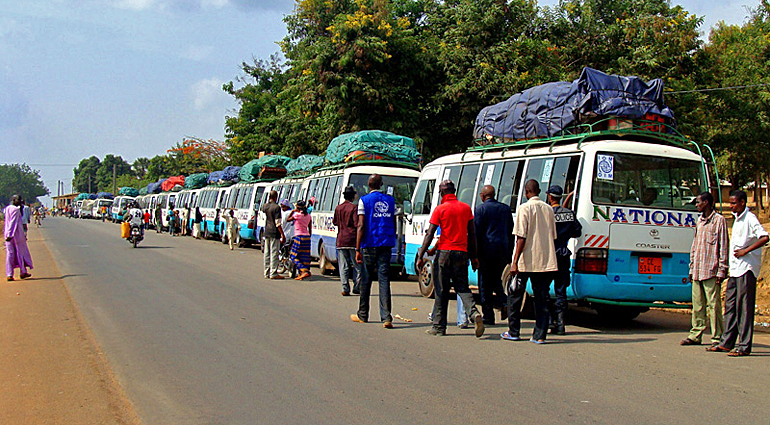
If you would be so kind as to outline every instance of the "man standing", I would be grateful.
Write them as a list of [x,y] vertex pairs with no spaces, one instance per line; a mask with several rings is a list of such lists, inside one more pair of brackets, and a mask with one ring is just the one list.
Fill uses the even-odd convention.
[[357,313],[350,316],[352,321],[363,323],[368,322],[370,295],[373,277],[377,275],[379,283],[379,298],[380,316],[384,328],[389,329],[393,328],[391,312],[391,291],[389,279],[389,272],[392,249],[396,243],[396,225],[395,202],[393,197],[380,191],[382,184],[382,177],[378,174],[372,174],[368,180],[370,193],[360,198],[358,206],[358,226],[356,240],[356,262],[364,265],[360,293],[359,308]]
[[551,311],[551,333],[559,335],[565,335],[565,317],[567,309],[567,289],[570,284],[571,252],[567,246],[570,239],[580,237],[582,233],[582,227],[576,219],[573,211],[560,204],[564,189],[557,185],[549,187],[547,194],[548,202],[553,209],[557,235],[555,242],[555,248],[557,259],[557,266],[558,270],[555,275],[554,284],[555,302]]
[[240,224],[235,214],[233,209],[229,209],[229,213],[226,217],[226,230],[228,242],[230,250],[233,250],[239,236],[240,230]]
[[155,212],[155,222],[156,232],[158,233],[162,233],[162,217],[163,213],[162,208],[159,203],[156,207]]
[[333,224],[338,228],[336,243],[343,296],[349,296],[350,292],[349,277],[354,281],[353,294],[360,294],[361,274],[361,266],[355,261],[356,237],[356,233],[358,225],[358,221],[357,206],[352,202],[357,193],[354,187],[351,185],[345,188],[343,192],[344,201],[335,208],[333,219]]
[[725,311],[724,316],[725,328],[720,343],[707,348],[707,351],[718,352],[728,352],[731,357],[748,356],[751,352],[752,347],[756,291],[756,279],[759,274],[761,265],[761,249],[770,239],[768,235],[754,214],[750,212],[746,206],[747,198],[746,193],[741,190],[732,191],[729,199],[731,210],[735,218],[732,229],[732,236],[730,245],[729,272],[725,294]]
[[24,200],[20,198],[21,205],[20,203],[21,218],[22,228],[25,235],[27,234],[28,230],[28,226],[30,223],[31,215],[30,208],[26,204]]
[[711,346],[719,345],[724,328],[721,300],[721,283],[727,275],[728,269],[728,234],[724,217],[713,209],[714,199],[710,192],[702,192],[696,199],[696,207],[701,216],[696,226],[696,231],[690,254],[689,277],[692,287],[692,328],[688,336],[680,342],[680,345],[700,345],[703,333],[706,327],[707,315],[710,319],[711,334]]
[[540,344],[545,344],[549,321],[548,303],[550,286],[554,274],[558,269],[554,242],[557,236],[553,209],[539,198],[540,188],[536,180],[530,179],[525,184],[525,195],[528,201],[519,207],[514,228],[514,234],[517,238],[511,265],[510,272],[514,277],[513,284],[508,296],[508,319],[509,331],[501,335],[502,339],[520,340],[520,309],[527,281],[531,280],[533,292],[536,320],[531,341]]
[[280,204],[281,209],[282,211],[281,215],[282,219],[282,228],[284,233],[285,241],[291,242],[294,236],[294,223],[286,219],[292,215],[293,210],[288,200],[287,199],[283,199]]
[[483,317],[478,311],[468,285],[468,266],[469,258],[474,270],[478,269],[479,264],[476,252],[476,237],[472,211],[469,205],[459,201],[455,195],[455,185],[451,180],[444,180],[439,187],[441,202],[434,210],[430,219],[430,225],[417,255],[416,263],[418,270],[422,268],[424,261],[423,257],[432,241],[437,229],[441,227],[441,234],[437,246],[438,251],[434,263],[437,268],[435,283],[435,293],[433,325],[426,333],[436,336],[442,336],[446,334],[449,289],[454,286],[456,294],[462,301],[466,315],[475,325],[475,337],[482,337],[484,330]]
[[284,277],[278,273],[279,261],[279,252],[281,244],[285,241],[282,225],[282,212],[277,203],[278,193],[273,189],[269,194],[269,202],[261,207],[261,212],[265,213],[266,219],[264,233],[263,248],[264,270],[264,277],[272,279],[283,279]]
[[30,253],[27,246],[25,233],[22,224],[22,200],[20,195],[16,194],[11,197],[11,204],[4,209],[4,232],[6,251],[6,273],[8,281],[13,281],[14,272],[16,268],[20,268],[20,278],[25,279],[32,276],[27,270],[27,268],[33,269],[33,265]]
[[512,245],[513,220],[510,206],[498,202],[495,198],[495,188],[488,184],[481,189],[480,196],[482,203],[476,206],[474,217],[474,223],[477,239],[479,266],[479,284],[484,325],[495,325],[494,308],[497,304],[503,311],[506,299],[501,280],[502,273],[512,255],[511,249]]

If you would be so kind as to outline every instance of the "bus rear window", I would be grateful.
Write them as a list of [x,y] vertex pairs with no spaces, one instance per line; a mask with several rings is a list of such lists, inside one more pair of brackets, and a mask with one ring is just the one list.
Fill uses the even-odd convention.
[[593,175],[592,197],[593,203],[600,204],[695,210],[695,198],[706,187],[703,176],[700,162],[671,158],[621,153],[597,153],[596,164]]

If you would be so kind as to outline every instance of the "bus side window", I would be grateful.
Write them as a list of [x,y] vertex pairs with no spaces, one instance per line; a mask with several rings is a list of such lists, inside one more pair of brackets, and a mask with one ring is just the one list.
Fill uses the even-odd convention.
[[342,176],[337,176],[333,178],[329,186],[329,190],[324,201],[324,211],[333,211],[339,203],[340,195],[340,185]]
[[415,203],[413,208],[414,214],[430,214],[432,209],[432,198],[436,182],[436,180],[421,180],[416,188]]
[[472,209],[476,194],[476,185],[478,178],[479,164],[474,164],[472,165],[467,165],[463,166],[459,181],[456,185],[456,191],[458,200],[469,205]]
[[260,187],[258,188],[257,189],[256,195],[254,198],[254,210],[259,211],[260,208],[262,204],[263,198],[263,196],[265,192],[265,188],[264,187]]
[[509,205],[514,213],[518,204],[519,193],[524,163],[523,161],[509,161],[505,163],[501,177],[499,187],[497,187],[497,198],[499,202]]
[[500,183],[503,170],[504,166],[504,162],[493,162],[491,163],[484,163],[480,177],[479,190],[480,193],[481,188],[486,185],[494,186],[495,190],[499,190]]
[[[547,185],[550,180],[551,174],[553,167],[554,158],[549,158],[545,159],[542,158],[538,159],[529,160],[524,181],[534,180],[538,182],[540,187],[540,192],[538,196],[541,200],[546,201],[545,193],[548,188]],[[526,199],[522,199],[522,203],[527,201]],[[545,167],[547,163],[549,167]]]
[[[580,156],[556,157],[553,167],[553,171],[549,187],[552,185],[559,185],[563,190],[565,197],[570,193],[574,191],[576,187],[576,182],[577,174],[580,162]],[[575,204],[575,198],[571,196],[569,208],[572,209]]]

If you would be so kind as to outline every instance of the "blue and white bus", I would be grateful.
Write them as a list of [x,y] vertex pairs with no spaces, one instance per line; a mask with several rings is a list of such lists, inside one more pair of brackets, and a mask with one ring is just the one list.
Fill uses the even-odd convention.
[[[510,206],[514,218],[518,206],[526,202],[523,187],[527,180],[534,179],[540,183],[542,200],[546,200],[545,192],[550,185],[560,185],[565,192],[564,205],[574,210],[583,228],[583,236],[570,241],[573,268],[567,297],[616,319],[630,319],[652,307],[676,308],[691,301],[691,288],[688,282],[689,253],[698,216],[692,196],[711,189],[709,181],[716,182],[713,158],[707,164],[699,145],[684,138],[631,129],[623,131],[602,131],[522,143],[474,147],[463,153],[442,157],[425,166],[410,202],[404,205],[408,223],[406,234],[406,270],[408,275],[419,275],[421,294],[431,297],[433,290],[431,262],[427,261],[422,271],[415,269],[415,258],[429,225],[430,214],[439,202],[438,185],[447,178],[455,182],[458,199],[474,208],[479,201],[480,187],[490,184],[496,188],[497,200]],[[469,283],[476,285],[478,275],[469,268]]]
[[245,246],[257,242],[255,227],[257,212],[266,198],[265,194],[272,183],[264,181],[253,183],[242,183],[236,184],[230,187],[230,191],[223,208],[220,213],[221,216],[219,234],[222,235],[222,242],[227,243],[225,227],[226,223],[224,219],[225,214],[229,214],[229,210],[233,209],[235,217],[238,219],[240,229],[237,242],[240,247]]
[[[306,200],[315,197],[316,201],[311,214],[313,226],[311,241],[311,257],[318,259],[321,272],[326,273],[333,271],[337,261],[336,241],[337,229],[333,224],[334,209],[344,200],[342,193],[345,187],[351,185],[356,189],[357,195],[353,202],[357,204],[360,197],[368,193],[368,177],[375,173],[382,176],[383,182],[382,191],[393,196],[399,209],[403,202],[410,199],[415,187],[420,173],[416,164],[386,161],[361,161],[322,169],[305,178],[298,198]],[[399,237],[399,241],[393,251],[391,266],[400,270],[403,265],[403,238]]]
[[128,196],[118,196],[114,198],[114,202],[111,208],[111,218],[114,223],[118,223],[122,221],[123,214],[127,210],[130,203],[136,199],[136,198]]

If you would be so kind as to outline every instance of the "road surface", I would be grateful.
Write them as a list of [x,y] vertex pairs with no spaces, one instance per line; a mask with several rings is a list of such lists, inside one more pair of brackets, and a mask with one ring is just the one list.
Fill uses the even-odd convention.
[[[438,423],[451,424],[486,423],[721,423],[740,417],[744,423],[768,423],[766,396],[770,364],[770,342],[767,335],[756,336],[754,356],[741,358],[705,352],[703,347],[681,347],[676,343],[687,334],[689,316],[657,312],[646,313],[626,327],[606,327],[592,313],[572,312],[577,325],[568,326],[568,336],[550,338],[546,345],[500,340],[504,325],[489,328],[483,338],[475,339],[472,329],[462,330],[450,326],[447,337],[431,337],[424,333],[433,301],[420,297],[414,282],[393,282],[393,312],[414,320],[413,324],[396,321],[393,331],[380,327],[375,294],[370,324],[356,324],[347,317],[357,309],[357,297],[341,297],[338,278],[314,276],[309,282],[263,280],[260,251],[253,249],[228,250],[222,243],[150,233],[136,250],[119,237],[119,226],[99,221],[51,218],[41,230],[74,299],[119,382],[145,424],[306,424],[377,423],[400,424]],[[531,332],[532,322],[525,321],[523,333]]]

